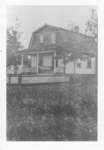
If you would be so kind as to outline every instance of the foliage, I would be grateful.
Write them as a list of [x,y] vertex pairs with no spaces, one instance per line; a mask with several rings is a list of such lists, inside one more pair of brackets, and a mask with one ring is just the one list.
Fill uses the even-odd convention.
[[16,65],[16,52],[22,48],[21,42],[18,40],[20,40],[21,32],[17,29],[19,29],[19,26],[15,25],[15,26],[16,27],[12,26],[8,28],[7,29],[7,66],[12,65]]
[[[96,103],[97,98],[96,85],[95,81],[90,80],[86,79],[86,80],[81,78],[80,81],[76,82],[73,85],[72,83],[62,84],[37,85],[31,86],[33,85],[23,86],[8,86],[7,93],[7,129],[7,134],[8,140],[96,140],[97,124],[96,126],[97,120],[97,101]],[[30,99],[30,105],[28,105],[23,101],[29,99]],[[31,106],[31,103],[31,99],[33,99],[33,102]]]
[[94,8],[93,10],[92,8],[90,17],[86,23],[86,27],[85,32],[86,34],[90,34],[93,38],[94,36],[94,39],[97,39],[98,35],[98,21],[97,12]]

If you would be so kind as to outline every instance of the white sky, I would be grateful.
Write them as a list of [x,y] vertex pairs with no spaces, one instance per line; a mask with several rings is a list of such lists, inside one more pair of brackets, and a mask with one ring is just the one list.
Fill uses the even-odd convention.
[[90,10],[96,7],[90,6],[8,6],[7,9],[7,24],[8,26],[13,25],[16,23],[16,18],[18,18],[21,27],[20,29],[23,33],[21,36],[21,41],[24,48],[27,48],[29,43],[30,38],[32,33],[33,32],[38,28],[44,24],[46,23],[52,25],[60,26],[61,27],[68,28],[68,23],[69,25],[74,24],[76,24],[80,26],[81,32],[83,32],[85,27],[85,24],[90,14]]

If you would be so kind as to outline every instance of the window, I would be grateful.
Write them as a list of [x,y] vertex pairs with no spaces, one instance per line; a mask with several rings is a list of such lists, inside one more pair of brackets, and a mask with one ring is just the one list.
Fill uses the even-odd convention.
[[40,54],[39,57],[39,71],[40,73],[51,72],[53,71],[53,54]]
[[24,66],[27,67],[31,67],[31,56],[29,55],[25,55],[24,58]]
[[40,43],[43,43],[44,41],[43,35],[41,34],[39,35],[40,41]]
[[64,62],[63,58],[60,58],[56,59],[56,66],[59,67],[63,67],[64,66]]
[[83,55],[82,60],[85,61],[87,60],[88,56],[87,55]]
[[81,68],[81,63],[77,63],[77,68]]
[[56,35],[57,34],[53,33],[51,35],[51,41],[53,44],[56,43]]
[[91,68],[91,59],[92,58],[88,57],[87,64],[87,68]]
[[51,67],[52,65],[52,56],[50,55],[45,55],[47,56],[43,56],[43,66],[46,67]]
[[37,56],[36,55],[32,55],[31,60],[31,65],[33,68],[36,67],[37,63]]

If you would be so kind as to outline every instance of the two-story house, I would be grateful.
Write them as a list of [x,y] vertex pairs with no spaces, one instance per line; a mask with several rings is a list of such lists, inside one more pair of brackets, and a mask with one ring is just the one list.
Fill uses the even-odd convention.
[[96,72],[96,62],[97,44],[92,37],[87,36],[78,32],[78,30],[74,32],[75,31],[69,31],[69,30],[54,26],[48,25],[46,24],[37,30],[32,34],[28,48],[24,50],[22,50],[18,52],[18,56],[21,57],[21,64],[18,73],[29,74],[27,73],[42,74],[91,74],[95,74]]

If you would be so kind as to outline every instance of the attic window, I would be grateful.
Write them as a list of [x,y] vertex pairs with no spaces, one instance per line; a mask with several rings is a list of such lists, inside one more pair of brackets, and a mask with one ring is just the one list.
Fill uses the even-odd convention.
[[43,43],[44,41],[43,35],[41,34],[39,35],[40,41],[40,43]]
[[56,43],[56,35],[57,34],[53,33],[51,35],[51,41],[53,44]]

